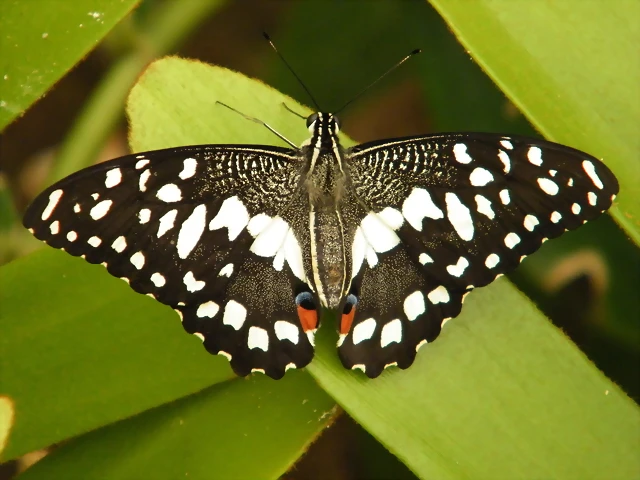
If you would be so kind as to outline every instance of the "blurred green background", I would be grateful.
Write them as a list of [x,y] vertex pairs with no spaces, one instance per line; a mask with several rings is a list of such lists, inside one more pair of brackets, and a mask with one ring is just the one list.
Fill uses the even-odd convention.
[[[538,135],[529,122],[482,71],[429,2],[416,0],[284,1],[247,0],[222,2],[187,0],[183,2],[144,0],[130,15],[125,13],[135,2],[109,17],[90,15],[111,2],[87,2],[81,13],[85,23],[113,20],[113,30],[94,33],[93,44],[85,39],[88,54],[23,114],[10,115],[2,132],[0,194],[0,260],[5,264],[41,248],[19,225],[19,216],[30,200],[52,180],[95,162],[128,153],[124,100],[134,82],[151,59],[171,53],[232,69],[261,80],[306,105],[311,105],[309,98],[261,36],[266,30],[325,111],[339,108],[408,52],[419,47],[424,52],[391,74],[341,114],[343,130],[357,142],[396,136],[442,131],[484,131]],[[555,325],[559,326],[601,371],[637,402],[640,396],[640,251],[608,214],[596,221],[547,244],[509,277]],[[290,479],[415,478],[415,474],[346,414],[334,409],[309,436],[314,439],[307,452],[289,460],[293,467],[283,476]],[[0,479],[11,478],[22,466],[10,461],[0,466]],[[0,85],[0,100],[11,94],[7,78]],[[4,36],[0,54],[11,49],[13,40]],[[305,137],[304,123],[300,122],[299,136],[291,139],[297,143]],[[74,444],[60,458],[74,459]],[[318,409],[332,407],[329,398],[320,400]],[[21,88],[19,97],[29,104],[27,88]],[[168,429],[168,424],[147,425],[139,428]],[[275,466],[264,478],[277,478]],[[3,13],[16,13],[9,5]],[[125,439],[113,434],[114,443]]]

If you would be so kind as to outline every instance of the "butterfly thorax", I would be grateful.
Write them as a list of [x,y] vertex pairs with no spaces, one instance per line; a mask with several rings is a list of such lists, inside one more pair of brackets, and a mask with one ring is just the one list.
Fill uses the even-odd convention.
[[317,113],[311,116],[308,123],[311,138],[304,148],[305,156],[308,161],[308,168],[304,181],[309,200],[309,218],[311,271],[308,275],[322,304],[326,307],[332,309],[338,308],[345,294],[350,276],[350,268],[348,242],[350,235],[345,229],[342,213],[342,207],[348,180],[343,169],[343,151],[337,138],[338,126],[336,119],[330,114]]

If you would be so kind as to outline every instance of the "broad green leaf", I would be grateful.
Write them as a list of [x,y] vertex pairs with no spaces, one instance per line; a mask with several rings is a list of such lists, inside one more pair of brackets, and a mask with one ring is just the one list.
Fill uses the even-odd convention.
[[207,354],[197,338],[185,334],[174,311],[150,298],[134,294],[125,283],[108,275],[103,267],[90,265],[63,252],[47,248],[0,268],[0,372],[0,392],[12,398],[16,409],[15,425],[4,457],[11,458],[85,432],[197,391],[207,386],[233,377],[227,361]]
[[306,372],[294,372],[277,382],[261,375],[227,382],[191,396],[106,427],[73,440],[45,458],[21,476],[20,480],[64,478],[71,465],[86,478],[114,479],[133,478],[174,479],[178,478],[201,479],[277,479],[288,470],[333,418],[336,410],[334,401],[321,390]]
[[640,121],[640,57],[637,52],[640,41],[640,2],[633,0],[620,0],[612,2],[512,2],[501,0],[430,0],[443,16],[459,39],[488,74],[538,129],[549,139],[575,147],[605,159],[620,181],[621,192],[611,213],[636,243],[640,245],[640,137],[637,132]]
[[3,0],[0,4],[0,76],[0,131],[39,98],[77,63],[137,4],[139,0],[93,0],[71,1],[42,0],[37,2],[18,0]]

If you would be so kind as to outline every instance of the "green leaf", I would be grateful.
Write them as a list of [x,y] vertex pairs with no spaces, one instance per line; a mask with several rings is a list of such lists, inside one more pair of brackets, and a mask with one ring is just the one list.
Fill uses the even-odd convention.
[[0,131],[39,98],[83,57],[137,4],[139,0],[89,0],[64,2],[47,0],[38,2],[35,8],[33,2],[17,0],[3,0],[0,4],[0,50],[2,54],[0,64]]
[[15,426],[4,456],[11,458],[85,432],[197,391],[207,386],[234,377],[226,360],[208,355],[195,337],[185,335],[174,312],[149,298],[133,294],[125,283],[108,275],[102,266],[93,266],[54,249],[47,248],[0,268],[0,372],[0,391],[13,399],[16,410]]
[[640,142],[637,130],[640,120],[640,96],[636,94],[640,80],[640,58],[636,49],[640,39],[640,3],[634,0],[620,0],[616,2],[510,2],[498,0],[480,0],[473,2],[462,0],[430,0],[443,16],[459,39],[486,72],[527,117],[547,138],[581,149],[604,159],[618,177],[621,187],[620,195],[611,213],[636,243],[640,244]]
[[84,478],[116,479],[133,478],[174,479],[178,478],[201,479],[219,478],[276,479],[286,472],[333,418],[336,409],[333,400],[322,391],[306,372],[292,372],[279,382],[260,376],[231,381],[75,439],[52,453],[21,476],[21,480],[36,479],[65,478],[71,464],[75,471],[81,471]]

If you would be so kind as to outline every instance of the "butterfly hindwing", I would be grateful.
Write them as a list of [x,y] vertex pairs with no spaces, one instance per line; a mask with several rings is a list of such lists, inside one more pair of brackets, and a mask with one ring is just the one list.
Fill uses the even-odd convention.
[[410,365],[419,346],[436,338],[444,321],[459,314],[464,296],[475,287],[483,286],[516,267],[524,257],[536,251],[543,242],[598,216],[610,206],[618,190],[617,180],[605,165],[585,153],[549,142],[522,137],[485,134],[442,134],[369,143],[347,150],[352,184],[360,203],[367,208],[353,244],[354,265],[362,265],[352,282],[359,299],[350,327],[341,337],[339,351],[345,367],[363,369],[371,377],[377,376],[385,366],[396,364],[404,369]]
[[[276,147],[200,146],[164,150],[127,156],[86,169],[51,186],[32,203],[24,217],[24,224],[37,238],[93,263],[102,263],[113,276],[124,278],[136,292],[150,295],[175,309],[182,317],[184,329],[201,337],[208,351],[226,356],[237,373],[243,375],[257,369],[279,379],[288,368],[306,366],[314,355],[310,339],[302,330],[295,301],[297,292],[308,290],[303,271],[301,254],[293,224],[283,219],[299,181],[296,151]],[[288,254],[282,254],[286,242]]]

